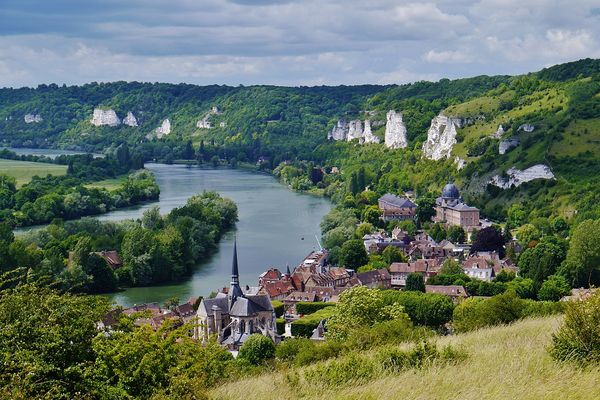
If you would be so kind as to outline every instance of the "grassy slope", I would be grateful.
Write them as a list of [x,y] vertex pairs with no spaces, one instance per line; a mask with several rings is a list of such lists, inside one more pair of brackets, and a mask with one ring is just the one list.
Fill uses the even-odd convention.
[[49,174],[54,175],[62,175],[66,174],[67,167],[62,165],[57,165],[53,164],[32,162],[0,159],[0,174],[5,174],[14,177],[17,182],[17,186],[21,186],[30,181],[33,176],[37,175],[41,177]]
[[127,180],[127,175],[123,175],[116,178],[111,179],[107,179],[91,183],[84,186],[90,188],[103,188],[110,191],[120,188]]
[[469,400],[492,399],[496,400],[535,399],[600,399],[600,368],[581,369],[573,365],[556,363],[551,359],[546,350],[551,340],[551,333],[557,329],[560,321],[557,317],[523,320],[511,326],[490,328],[467,334],[440,338],[437,342],[442,345],[450,343],[464,348],[469,354],[468,359],[458,364],[406,372],[373,381],[363,386],[324,390],[304,387],[304,396],[290,390],[285,382],[283,373],[267,374],[222,386],[213,392],[214,398],[225,399],[252,398],[269,399],[293,399],[297,398],[316,399],[326,398],[331,399],[452,399]]

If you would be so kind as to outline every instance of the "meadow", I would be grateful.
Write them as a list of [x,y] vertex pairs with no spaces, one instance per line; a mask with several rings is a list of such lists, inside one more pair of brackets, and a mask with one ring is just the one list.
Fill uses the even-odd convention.
[[38,176],[43,177],[49,174],[58,176],[66,174],[67,166],[45,163],[0,159],[0,174],[5,174],[14,177],[16,180],[17,186],[19,187],[29,182],[33,176]]
[[558,329],[562,317],[547,317],[520,321],[511,325],[489,328],[465,334],[437,338],[438,346],[451,345],[465,351],[467,358],[456,363],[437,365],[422,369],[414,369],[387,375],[360,385],[350,385],[325,388],[308,384],[299,388],[291,388],[285,380],[286,371],[279,371],[230,383],[212,391],[213,398],[226,399],[251,398],[272,399],[383,399],[450,399],[471,400],[492,399],[496,400],[571,399],[600,399],[600,368],[583,368],[575,365],[559,363],[553,360],[546,349],[550,346],[552,333]]

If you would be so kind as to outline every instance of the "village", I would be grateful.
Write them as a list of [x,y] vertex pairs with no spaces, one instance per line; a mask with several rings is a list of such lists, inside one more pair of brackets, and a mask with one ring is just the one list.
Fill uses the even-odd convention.
[[[472,233],[492,225],[489,221],[481,220],[478,209],[463,203],[456,185],[448,183],[436,200],[434,222],[462,228],[466,232],[464,243],[453,243],[448,240],[437,242],[422,229],[411,234],[397,227],[387,234],[384,229],[363,236],[362,241],[366,252],[371,255],[383,253],[388,246],[400,250],[406,261],[390,263],[387,267],[360,272],[329,263],[329,250],[320,248],[311,252],[294,268],[286,267],[284,271],[272,266],[258,276],[256,282],[239,282],[239,267],[236,245],[234,249],[230,286],[219,289],[209,297],[201,298],[193,297],[183,304],[169,304],[162,306],[157,303],[142,304],[127,308],[113,310],[98,326],[106,329],[117,324],[120,315],[133,317],[136,325],[149,325],[156,331],[167,321],[177,324],[195,322],[193,337],[200,342],[206,342],[213,334],[219,343],[236,353],[250,335],[259,333],[277,342],[290,337],[307,336],[316,341],[325,340],[326,327],[315,311],[336,304],[341,293],[356,286],[364,286],[370,288],[405,290],[411,278],[423,283],[422,292],[445,295],[456,304],[469,296],[468,290],[462,285],[432,282],[446,263],[450,262],[460,266],[462,273],[475,281],[490,282],[501,273],[518,275],[518,268],[507,258],[503,258],[495,251],[472,251],[469,242]],[[402,197],[387,193],[378,200],[382,221],[411,221],[415,219],[417,206],[408,196]],[[118,268],[121,262],[116,252],[101,252],[101,256],[114,268]],[[311,314],[310,323],[306,324],[305,314]]]

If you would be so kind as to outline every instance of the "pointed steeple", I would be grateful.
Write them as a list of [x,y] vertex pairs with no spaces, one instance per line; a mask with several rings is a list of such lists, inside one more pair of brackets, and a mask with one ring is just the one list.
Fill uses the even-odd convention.
[[239,273],[238,269],[237,246],[237,241],[235,238],[234,243],[233,253],[232,270],[231,281],[229,290],[228,295],[229,309],[231,309],[237,298],[243,296],[243,293],[239,285]]
[[289,262],[286,267],[286,274],[288,277],[292,275],[291,274],[289,264]]

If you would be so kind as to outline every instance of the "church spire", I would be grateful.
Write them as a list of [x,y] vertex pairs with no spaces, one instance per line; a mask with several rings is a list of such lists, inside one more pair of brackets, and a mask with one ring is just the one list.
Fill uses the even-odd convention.
[[233,253],[232,270],[231,281],[229,290],[228,295],[229,305],[230,311],[234,303],[237,298],[243,296],[242,290],[239,285],[238,257],[237,256],[237,241],[235,238],[234,243]]

